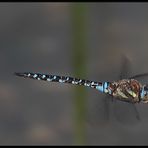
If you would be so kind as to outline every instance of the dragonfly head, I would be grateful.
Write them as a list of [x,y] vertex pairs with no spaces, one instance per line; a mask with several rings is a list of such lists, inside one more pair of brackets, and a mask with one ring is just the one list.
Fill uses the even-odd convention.
[[146,103],[148,103],[148,84],[144,85],[143,86],[140,93],[141,102]]

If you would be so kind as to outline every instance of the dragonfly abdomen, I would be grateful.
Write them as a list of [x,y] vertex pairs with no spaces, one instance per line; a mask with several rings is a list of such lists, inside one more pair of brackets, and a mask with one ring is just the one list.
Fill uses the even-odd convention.
[[75,78],[71,77],[64,76],[50,75],[46,74],[34,73],[27,72],[23,73],[15,73],[15,75],[26,78],[29,78],[38,80],[42,80],[52,82],[67,83],[76,85],[80,85],[89,87],[98,89],[99,91],[104,92],[104,88],[105,90],[107,85],[106,81],[105,83],[92,81],[88,80]]

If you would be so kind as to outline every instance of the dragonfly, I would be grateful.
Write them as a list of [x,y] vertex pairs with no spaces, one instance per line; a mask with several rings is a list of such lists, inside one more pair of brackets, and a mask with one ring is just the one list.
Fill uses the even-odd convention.
[[104,93],[113,97],[116,99],[127,102],[132,103],[140,103],[140,102],[144,103],[148,103],[148,85],[146,84],[142,85],[139,81],[134,78],[138,77],[148,75],[148,73],[137,75],[128,79],[124,79],[116,81],[110,82],[100,82],[87,80],[83,79],[75,78],[67,76],[62,76],[46,74],[37,73],[27,72],[15,72],[15,75],[21,77],[33,79],[38,80],[42,80],[50,82],[68,83],[70,84],[84,86],[96,89],[97,90],[102,93]]
[[[122,101],[133,105],[133,104],[144,103],[148,103],[148,84],[142,84],[138,79],[143,77],[148,76],[148,73],[139,74],[131,77],[122,76],[124,75],[122,73],[126,73],[125,71],[127,70],[129,66],[127,58],[126,57],[126,62],[124,58],[124,63],[127,63],[122,65],[122,70],[121,72],[120,79],[115,81],[107,82],[109,81],[103,82],[99,81],[94,81],[83,79],[66,76],[62,76],[49,74],[36,73],[32,72],[15,72],[14,74],[19,77],[28,78],[36,80],[41,80],[50,82],[54,82],[71,84],[76,85],[83,86],[95,89],[101,93],[103,93],[109,96],[115,100],[122,102]],[[132,106],[136,112],[136,115],[139,120],[139,116],[137,111],[135,107]],[[115,112],[118,113],[118,112],[119,111]]]

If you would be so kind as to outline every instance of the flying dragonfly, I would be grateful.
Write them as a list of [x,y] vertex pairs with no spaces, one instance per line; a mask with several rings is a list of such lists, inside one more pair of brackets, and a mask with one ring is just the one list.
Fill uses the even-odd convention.
[[[140,78],[147,77],[148,73],[139,74],[131,77],[129,77],[128,72],[130,71],[129,66],[129,61],[127,57],[124,57],[120,75],[119,80],[114,81],[110,82],[103,82],[93,81],[82,79],[66,76],[62,76],[47,74],[36,73],[30,72],[15,72],[15,75],[21,77],[28,78],[36,80],[42,80],[50,82],[66,83],[75,85],[84,86],[95,89],[100,92],[106,94],[106,96],[109,96],[115,100],[114,102],[116,108],[121,108],[116,111],[115,112],[116,116],[118,116],[119,120],[122,120],[126,110],[127,114],[131,114],[128,112],[132,112],[132,117],[130,115],[129,119],[135,118],[139,120],[140,119],[139,114],[135,106],[135,104],[142,103],[148,103],[148,85],[146,84],[142,84],[138,79]],[[109,109],[108,97],[104,100],[105,115],[108,116],[109,112],[108,107]],[[127,104],[129,104],[128,106],[127,108]],[[127,119],[128,118],[124,119],[127,120]]]
[[144,84],[145,85],[141,84],[138,80],[134,79],[143,75],[148,75],[148,73],[137,75],[128,79],[122,79],[117,81],[109,82],[99,82],[82,79],[65,76],[61,76],[46,74],[37,73],[27,72],[15,72],[15,75],[21,77],[33,79],[38,80],[42,80],[50,82],[52,82],[67,83],[76,85],[85,86],[96,89],[97,90],[102,93],[104,93],[115,98],[116,99],[127,102],[132,103],[140,103],[140,102],[144,103],[148,103],[148,85]]

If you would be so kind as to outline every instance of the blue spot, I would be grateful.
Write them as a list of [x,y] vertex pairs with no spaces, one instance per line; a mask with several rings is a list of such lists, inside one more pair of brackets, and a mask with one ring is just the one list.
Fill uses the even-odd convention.
[[48,82],[53,81],[49,78],[47,78],[47,81],[50,81]]
[[112,92],[109,88],[108,90],[108,93],[111,94],[112,94]]
[[42,75],[43,80],[46,76],[44,75]]
[[144,98],[145,92],[143,88],[140,94],[141,96],[141,98]]
[[39,75],[36,74],[35,73],[33,77],[35,78]]
[[103,85],[99,86],[100,85],[96,86],[96,89],[102,92],[103,92]]
[[104,89],[107,89],[108,85],[108,83],[106,82],[104,82]]

